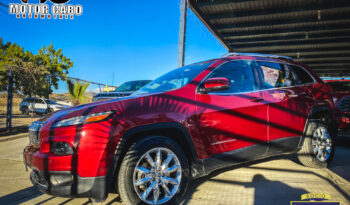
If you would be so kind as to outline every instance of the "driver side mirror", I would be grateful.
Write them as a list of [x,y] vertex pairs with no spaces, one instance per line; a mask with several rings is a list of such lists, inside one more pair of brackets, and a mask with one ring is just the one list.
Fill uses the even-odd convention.
[[226,90],[230,88],[230,83],[228,79],[224,77],[212,77],[214,78],[210,78],[204,81],[204,89],[203,89],[205,92],[220,91]]

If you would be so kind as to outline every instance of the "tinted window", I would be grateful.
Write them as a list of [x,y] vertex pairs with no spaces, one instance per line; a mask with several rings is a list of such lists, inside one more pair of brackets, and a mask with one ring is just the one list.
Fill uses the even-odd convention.
[[254,91],[256,87],[251,65],[251,61],[233,61],[226,63],[221,66],[214,71],[209,77],[209,78],[214,77],[223,77],[227,78],[230,82],[230,87],[228,90],[211,92],[212,93],[232,93],[245,92]]
[[296,84],[300,85],[301,84],[310,83],[314,82],[313,78],[303,69],[297,66],[291,66],[294,73],[295,73],[296,77]]
[[295,80],[293,74],[289,68],[288,66],[282,64],[270,62],[264,62],[258,61],[257,64],[258,64],[258,68],[261,74],[263,83],[262,88],[265,89],[280,87],[285,87],[295,85]]

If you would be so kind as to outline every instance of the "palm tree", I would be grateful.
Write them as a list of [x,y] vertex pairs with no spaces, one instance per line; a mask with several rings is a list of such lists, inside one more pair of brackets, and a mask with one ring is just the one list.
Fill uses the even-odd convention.
[[73,81],[68,79],[67,82],[68,90],[71,100],[74,105],[75,106],[80,104],[86,97],[85,91],[89,85],[89,83],[80,83],[77,79],[74,83]]

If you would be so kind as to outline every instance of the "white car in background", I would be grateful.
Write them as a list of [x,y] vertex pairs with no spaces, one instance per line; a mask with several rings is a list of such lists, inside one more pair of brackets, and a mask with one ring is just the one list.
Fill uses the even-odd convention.
[[23,99],[19,106],[19,110],[20,110],[22,114],[36,113],[37,114],[44,114],[64,109],[71,107],[69,103],[61,102],[52,100],[37,98],[33,97],[29,97]]

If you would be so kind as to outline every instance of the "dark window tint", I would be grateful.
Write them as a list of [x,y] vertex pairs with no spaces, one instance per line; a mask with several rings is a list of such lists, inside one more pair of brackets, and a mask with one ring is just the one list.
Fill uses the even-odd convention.
[[295,79],[292,72],[291,71],[288,66],[282,64],[271,62],[265,62],[259,61],[257,62],[258,66],[258,70],[262,77],[262,86],[261,84],[262,89],[276,88],[279,87],[286,87],[290,86],[295,85]]
[[214,71],[209,77],[209,78],[216,77],[223,77],[227,78],[230,82],[230,87],[228,90],[212,92],[213,93],[232,93],[245,92],[254,91],[256,86],[255,87],[255,82],[250,61],[233,61],[224,64]]
[[291,66],[292,69],[296,76],[296,84],[298,85],[303,84],[310,83],[314,82],[313,78],[303,69],[297,66]]

